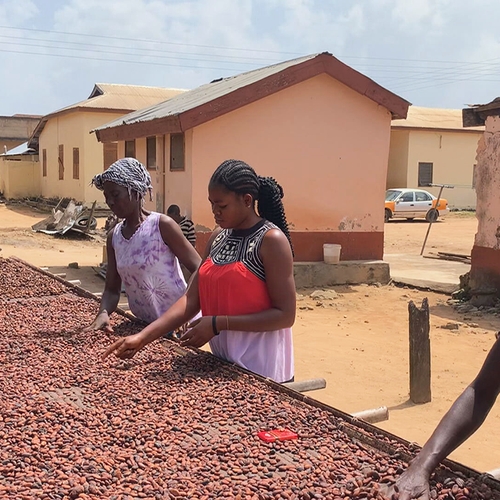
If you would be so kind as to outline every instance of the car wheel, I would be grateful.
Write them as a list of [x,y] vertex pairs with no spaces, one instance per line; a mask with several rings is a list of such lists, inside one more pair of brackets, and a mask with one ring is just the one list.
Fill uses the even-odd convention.
[[[83,229],[87,227],[89,217],[85,215],[78,217],[74,224],[77,228],[79,228]],[[97,219],[94,217],[92,217],[89,229],[95,230],[97,227]]]
[[408,217],[410,218],[406,218],[406,220],[411,221],[415,220],[414,219],[414,217]]
[[387,222],[391,219],[392,215],[392,214],[391,210],[390,210],[386,208],[385,211],[385,219],[384,217],[385,222]]
[[432,208],[427,213],[425,219],[426,217],[426,221],[431,222],[436,222],[439,216],[439,212],[436,209]]

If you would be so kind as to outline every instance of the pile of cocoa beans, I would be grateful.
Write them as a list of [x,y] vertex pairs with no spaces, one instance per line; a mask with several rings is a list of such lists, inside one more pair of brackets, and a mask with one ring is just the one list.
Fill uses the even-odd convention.
[[[25,499],[270,499],[380,499],[385,486],[391,486],[406,467],[401,443],[373,431],[372,438],[385,446],[378,449],[355,438],[347,429],[351,424],[328,411],[299,400],[263,381],[204,352],[183,350],[171,341],[159,341],[149,345],[131,360],[101,359],[102,353],[118,335],[126,335],[139,331],[142,326],[119,314],[112,315],[114,334],[85,331],[98,309],[98,302],[78,295],[71,289],[16,262],[1,260],[0,265],[0,460],[0,498]],[[432,498],[461,500],[500,498],[500,493],[474,478],[440,468],[432,483]],[[266,443],[257,437],[259,430],[287,428],[298,433],[298,440]],[[393,453],[381,452],[388,447],[398,451]],[[33,293],[34,282],[39,293]]]

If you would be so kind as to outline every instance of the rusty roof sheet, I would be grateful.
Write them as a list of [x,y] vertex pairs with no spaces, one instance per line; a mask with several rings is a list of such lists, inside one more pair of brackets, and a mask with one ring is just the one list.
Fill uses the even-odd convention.
[[432,129],[451,130],[455,131],[459,130],[464,131],[468,131],[472,130],[483,131],[484,127],[465,128],[462,123],[462,109],[446,109],[411,106],[408,111],[408,115],[406,119],[402,120],[393,121],[392,126],[393,129]]

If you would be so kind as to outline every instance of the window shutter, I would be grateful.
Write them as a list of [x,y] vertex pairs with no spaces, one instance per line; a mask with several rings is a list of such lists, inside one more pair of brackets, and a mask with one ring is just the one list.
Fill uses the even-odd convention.
[[147,168],[150,169],[155,169],[157,165],[156,154],[156,137],[154,136],[152,137],[147,137],[146,143],[147,155]]
[[79,148],[73,148],[73,179],[79,179]]
[[420,162],[418,165],[418,186],[428,186],[433,183],[433,163],[428,163]]
[[46,149],[43,149],[42,152],[42,175],[43,177],[47,177],[47,153]]
[[103,143],[103,169],[105,170],[118,159],[118,145],[115,141],[114,143]]
[[170,139],[170,171],[184,171],[185,168],[184,163],[184,134],[171,134]]
[[135,144],[135,140],[131,140],[129,141],[125,141],[125,157],[129,157],[134,158],[136,157]]
[[58,156],[58,162],[59,180],[64,180],[64,145],[59,145]]

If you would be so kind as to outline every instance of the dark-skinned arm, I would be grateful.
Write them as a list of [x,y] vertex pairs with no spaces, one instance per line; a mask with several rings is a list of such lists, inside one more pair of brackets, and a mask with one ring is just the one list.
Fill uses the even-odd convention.
[[179,226],[174,220],[167,216],[163,215],[160,218],[159,224],[160,232],[164,241],[169,247],[183,265],[193,274],[198,268],[201,262],[201,257],[190,242],[186,239]]
[[[138,333],[118,340],[107,349],[103,355],[103,360],[111,354],[122,359],[130,359],[139,351],[148,344],[161,337],[167,332],[175,330],[183,325],[200,311],[200,305],[198,283],[198,269],[196,269],[190,280],[186,293],[181,297],[161,316]],[[204,259],[207,258],[213,240],[219,231],[215,231],[211,236],[204,254]],[[182,236],[187,244],[192,247],[182,234]]]
[[440,462],[465,441],[481,426],[495,402],[500,391],[500,340],[497,340],[490,351],[480,371],[475,379],[457,399],[443,418],[428,441],[396,484],[400,492],[399,500],[409,500],[413,498],[429,499],[429,477]]
[[[291,327],[295,321],[296,305],[296,294],[293,273],[293,257],[288,239],[280,230],[272,229],[265,234],[260,250],[260,253],[265,269],[267,287],[271,301],[271,307],[264,311],[252,314],[233,316],[216,316],[216,330],[232,330],[262,332],[276,330]],[[214,335],[212,323],[212,317],[204,317],[193,323],[193,328],[181,337],[181,343],[186,346],[200,347],[207,343]]]
[[107,264],[105,286],[100,305],[99,311],[91,325],[86,329],[91,330],[96,330],[103,329],[109,332],[113,331],[109,324],[109,317],[116,309],[118,305],[120,297],[122,281],[117,269],[115,252],[111,242],[115,228],[109,232],[106,242]]

